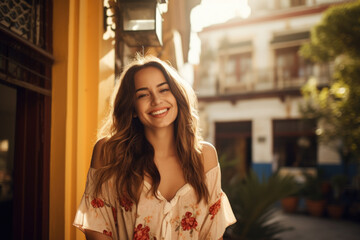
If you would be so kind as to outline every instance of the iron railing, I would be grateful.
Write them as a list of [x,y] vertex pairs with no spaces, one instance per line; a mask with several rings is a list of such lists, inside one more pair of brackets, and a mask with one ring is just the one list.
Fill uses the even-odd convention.
[[294,71],[289,69],[259,69],[247,72],[237,77],[227,75],[219,75],[213,83],[214,84],[209,83],[209,77],[204,79],[199,79],[200,81],[196,90],[200,96],[211,96],[232,94],[239,94],[261,92],[288,90],[299,90],[312,77],[316,78],[318,85],[323,86],[329,85],[333,70],[333,64],[323,64],[309,67],[306,70],[300,69],[294,73]]

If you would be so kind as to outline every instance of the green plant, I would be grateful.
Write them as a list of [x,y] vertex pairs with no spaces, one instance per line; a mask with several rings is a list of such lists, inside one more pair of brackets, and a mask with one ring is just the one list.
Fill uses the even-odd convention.
[[351,3],[337,4],[327,9],[323,14],[322,20],[317,25],[312,28],[310,41],[302,46],[300,50],[300,55],[318,64],[333,62],[334,73],[328,87],[320,89],[315,78],[311,78],[308,83],[302,88],[302,92],[305,102],[300,110],[305,118],[317,119],[320,128],[316,131],[320,138],[319,139],[330,146],[335,144],[335,148],[339,151],[344,167],[344,174],[349,175],[348,171],[349,163],[354,162],[359,164],[360,157],[360,119],[358,115],[360,108],[360,44],[358,44],[360,39],[360,1],[352,1]]
[[287,176],[283,177],[277,174],[274,174],[267,179],[264,178],[260,179],[255,173],[250,172],[247,177],[240,179],[233,184],[231,193],[228,194],[237,220],[237,223],[232,227],[232,231],[236,238],[244,240],[276,239],[275,236],[280,233],[292,229],[287,227],[283,227],[279,221],[271,221],[275,210],[275,203],[281,199],[292,194],[297,191],[297,185],[291,176]]
[[297,187],[294,187],[294,191],[290,194],[281,199],[281,205],[284,212],[290,213],[294,213],[297,211],[300,197],[302,196],[302,184],[298,183],[295,179],[296,178],[293,178],[289,180],[293,182],[292,184]]
[[342,194],[348,181],[348,180],[347,176],[340,174],[339,174],[331,177],[331,183],[333,195],[332,195],[334,202],[339,202]]
[[306,179],[302,191],[303,195],[306,199],[315,200],[321,200],[325,198],[324,194],[322,190],[322,180],[319,175],[320,174],[313,175],[308,173],[304,173],[305,179]]
[[222,153],[219,157],[219,161],[221,168],[222,179],[221,177],[222,185],[222,187],[225,193],[230,194],[232,193],[233,186],[238,179],[238,171],[236,167],[238,164],[238,159],[234,158],[236,159],[229,158],[227,154]]

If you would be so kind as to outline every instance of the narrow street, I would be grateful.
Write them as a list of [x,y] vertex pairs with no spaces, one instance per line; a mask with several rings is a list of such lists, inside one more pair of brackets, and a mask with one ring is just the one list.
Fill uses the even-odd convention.
[[313,217],[306,214],[298,213],[300,214],[288,214],[284,212],[280,210],[276,213],[276,220],[280,221],[286,226],[295,228],[293,230],[282,233],[277,236],[282,240],[360,240],[360,222],[351,221],[347,220],[336,220],[327,218],[323,218]]

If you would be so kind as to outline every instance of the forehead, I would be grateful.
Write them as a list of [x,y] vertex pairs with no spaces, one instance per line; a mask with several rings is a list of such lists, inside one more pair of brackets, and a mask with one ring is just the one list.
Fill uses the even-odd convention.
[[156,86],[161,83],[166,82],[166,79],[161,70],[155,67],[149,66],[138,71],[134,76],[135,88],[137,89],[143,87],[147,87]]

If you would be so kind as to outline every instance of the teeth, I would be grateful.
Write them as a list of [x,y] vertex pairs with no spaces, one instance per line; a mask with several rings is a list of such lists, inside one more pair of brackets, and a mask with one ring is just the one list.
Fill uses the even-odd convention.
[[162,109],[164,110],[160,110],[153,112],[151,112],[151,115],[158,115],[166,112],[167,111],[169,110],[167,109]]

